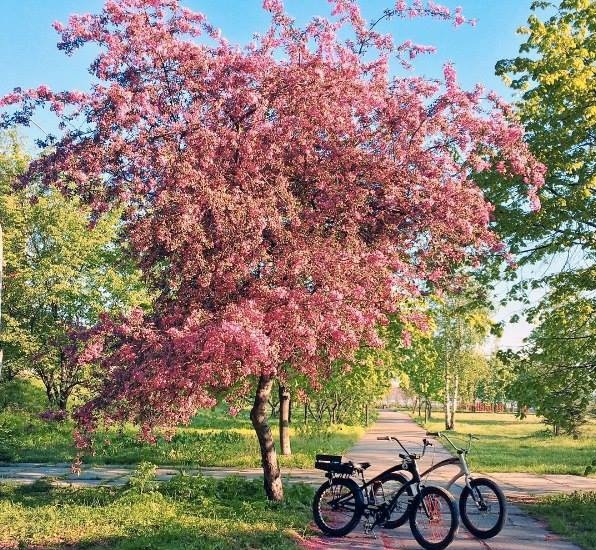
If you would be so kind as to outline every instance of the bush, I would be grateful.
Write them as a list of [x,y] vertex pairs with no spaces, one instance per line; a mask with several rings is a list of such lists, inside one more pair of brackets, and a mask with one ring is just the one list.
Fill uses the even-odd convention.
[[133,493],[143,494],[145,493],[154,492],[157,487],[156,474],[157,467],[153,463],[144,461],[146,462],[141,462],[131,475],[126,486],[126,490]]
[[47,397],[43,389],[32,381],[27,379],[14,379],[16,380],[0,382],[0,411],[9,408],[24,410],[34,413],[41,412],[48,407]]

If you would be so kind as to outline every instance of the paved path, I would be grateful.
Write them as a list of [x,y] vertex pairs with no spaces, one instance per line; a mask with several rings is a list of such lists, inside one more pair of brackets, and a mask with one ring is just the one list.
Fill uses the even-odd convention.
[[[462,525],[457,540],[449,547],[454,550],[580,550],[577,546],[563,540],[549,532],[543,524],[530,518],[517,507],[510,504],[507,525],[498,536],[487,541],[474,540]],[[395,463],[398,458],[396,444],[377,440],[378,435],[396,435],[408,449],[418,449],[426,433],[405,414],[397,412],[382,411],[377,423],[372,426],[347,455],[351,460],[370,461],[374,465],[366,472],[373,475],[382,471]],[[125,484],[133,467],[117,466],[85,467],[79,476],[72,474],[68,464],[20,464],[0,465],[0,481],[27,483],[46,477],[55,478],[57,484],[93,486],[119,486]],[[596,479],[565,475],[538,475],[515,473],[494,473],[489,476],[497,481],[510,499],[518,500],[534,496],[557,492],[572,492],[576,490],[596,490]],[[377,538],[365,535],[359,530],[342,539],[313,538],[303,542],[303,547],[308,550],[407,550],[419,548],[406,525],[394,531],[377,530]],[[259,469],[203,468],[185,471],[221,478],[230,475],[238,475],[249,478],[260,478],[263,472]],[[291,482],[304,482],[318,485],[325,480],[320,470],[284,469],[284,478]],[[437,442],[421,463],[422,468],[451,455]],[[178,473],[179,469],[163,467],[157,470],[158,480],[165,481]],[[455,470],[447,469],[441,474],[433,474],[432,481],[440,484],[451,478]]]
[[[544,524],[531,518],[517,507],[509,502],[507,523],[502,532],[492,539],[482,541],[471,536],[462,525],[456,539],[448,548],[456,550],[581,550],[577,546],[549,532]],[[397,412],[381,411],[379,421],[372,426],[348,454],[350,459],[370,461],[373,465],[366,471],[376,474],[396,463],[396,444],[375,439],[380,435],[393,435],[399,438],[408,449],[419,449],[425,432],[405,414]],[[322,537],[302,542],[302,546],[307,550],[412,550],[420,548],[413,538],[407,524],[395,530],[377,530],[377,538],[368,537],[360,530],[338,540]],[[490,474],[498,482],[509,497],[517,498],[556,492],[571,492],[579,489],[596,490],[596,479],[573,476],[541,476],[526,474]],[[436,441],[433,450],[421,462],[421,468],[429,467],[433,460],[437,462],[451,455]],[[446,474],[432,476],[432,480],[440,484],[451,478],[455,470],[446,467]]]
[[[400,450],[394,442],[378,441],[377,436],[390,435],[398,437],[407,449],[417,452],[421,450],[421,442],[425,436],[425,430],[419,426],[405,413],[388,411],[381,411],[378,421],[372,426],[346,456],[357,461],[368,461],[373,464],[366,473],[377,474],[391,466],[399,459],[397,455]],[[491,473],[485,476],[494,479],[501,487],[507,496],[515,500],[525,500],[530,497],[563,492],[568,493],[580,490],[596,491],[596,478],[592,477],[588,478],[571,475],[546,475],[523,473]],[[437,441],[433,440],[435,445],[427,450],[427,454],[420,462],[421,470],[452,455]],[[431,474],[430,480],[440,484],[446,483],[459,469],[455,466],[441,469]]]

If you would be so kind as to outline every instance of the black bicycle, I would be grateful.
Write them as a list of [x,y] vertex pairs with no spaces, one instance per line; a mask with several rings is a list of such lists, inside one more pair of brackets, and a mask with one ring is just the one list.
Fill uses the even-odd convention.
[[[427,447],[433,445],[424,439],[422,455],[410,453],[396,437],[383,436],[376,439],[396,441],[405,452],[398,455],[402,461],[367,482],[363,472],[370,467],[370,463],[344,462],[341,456],[329,455],[317,455],[315,467],[325,471],[328,480],[319,487],[313,500],[313,516],[318,527],[329,536],[345,536],[357,526],[364,515],[364,533],[371,533],[375,527],[397,528],[396,519],[403,524],[408,518],[413,536],[420,545],[429,550],[442,550],[452,542],[458,532],[459,518],[456,503],[450,493],[441,487],[424,485],[416,462],[423,457]],[[360,475],[362,483],[358,484],[353,478]],[[410,472],[411,478],[406,477],[401,471]]]

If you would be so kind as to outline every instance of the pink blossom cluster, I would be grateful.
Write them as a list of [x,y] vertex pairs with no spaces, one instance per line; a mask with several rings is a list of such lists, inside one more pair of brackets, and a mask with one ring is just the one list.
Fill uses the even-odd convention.
[[[27,121],[32,106],[60,101],[59,117],[74,112],[86,122],[82,131],[66,130],[52,150],[31,164],[22,184],[54,186],[76,193],[92,206],[97,216],[110,208],[123,208],[122,226],[134,255],[156,299],[151,312],[134,311],[120,319],[103,318],[96,327],[79,335],[71,360],[99,365],[105,375],[93,398],[77,412],[84,429],[95,429],[99,420],[140,422],[144,437],[151,440],[154,426],[187,422],[199,407],[211,407],[225,391],[236,397],[250,391],[252,379],[266,373],[284,378],[290,371],[304,374],[315,386],[323,382],[333,360],[350,359],[362,344],[380,345],[377,328],[423,290],[446,288],[457,266],[474,265],[501,245],[489,226],[492,208],[474,181],[473,173],[496,170],[514,182],[524,180],[531,191],[541,185],[545,168],[534,160],[523,140],[523,132],[499,97],[461,90],[452,66],[446,66],[444,83],[413,76],[392,77],[386,58],[393,42],[370,30],[353,0],[332,0],[335,20],[315,19],[299,30],[278,0],[266,0],[264,7],[272,13],[272,26],[245,49],[228,44],[202,15],[180,7],[177,0],[108,0],[101,14],[73,16],[66,25],[56,24],[67,54],[89,42],[101,50],[91,67],[97,81],[89,92],[52,92],[44,87],[5,96],[1,103],[12,107],[2,116],[5,124]],[[397,2],[395,10],[448,18],[447,11],[435,4]],[[423,53],[430,48],[408,44],[401,51]],[[76,436],[81,448],[90,441],[84,430]],[[338,37],[351,28],[354,36],[346,41]],[[424,326],[424,320],[411,317],[412,326]],[[208,36],[216,40],[195,40],[195,36]]]

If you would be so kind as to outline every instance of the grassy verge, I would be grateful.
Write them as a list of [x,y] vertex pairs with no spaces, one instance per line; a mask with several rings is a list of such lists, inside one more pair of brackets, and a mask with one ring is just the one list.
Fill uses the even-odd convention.
[[[596,456],[596,423],[592,422],[584,427],[582,437],[575,439],[565,436],[554,437],[537,416],[529,415],[525,420],[519,420],[512,414],[466,413],[457,414],[456,433],[461,435],[472,433],[480,437],[480,441],[474,441],[470,461],[474,469],[486,472],[525,472],[545,474],[572,474],[581,475]],[[415,419],[430,431],[437,431],[445,428],[441,418],[437,416],[425,425],[419,419]]]
[[[84,457],[85,463],[104,464],[134,464],[146,461],[161,464],[192,467],[201,466],[260,467],[259,450],[255,435],[246,413],[233,417],[222,410],[200,412],[189,427],[181,427],[170,441],[161,438],[155,445],[140,442],[137,430],[128,425],[122,430],[115,429],[97,434],[95,455]],[[72,437],[73,424],[69,422],[49,422],[39,419],[37,415],[8,408],[0,412],[0,462],[70,462],[75,454]],[[331,426],[305,425],[298,421],[291,430],[293,455],[280,458],[281,465],[287,467],[312,468],[315,454],[322,452],[341,454],[351,447],[364,431],[361,427],[338,425]],[[277,429],[273,427],[274,436],[277,440]]]
[[551,530],[573,541],[586,550],[596,550],[596,525],[595,521],[596,515],[596,492],[565,494],[549,496],[541,499],[536,503],[523,506],[532,515],[547,522]]
[[127,550],[138,549],[167,550],[190,549],[212,550],[233,549],[295,549],[297,536],[303,534],[311,518],[310,506],[313,489],[302,485],[286,486],[286,501],[280,504],[270,503],[265,500],[261,482],[229,478],[220,481],[201,477],[179,476],[158,487],[142,484],[119,490],[106,488],[78,489],[53,487],[44,481],[28,486],[0,485],[0,548],[33,548],[37,550],[55,548],[71,548]]

